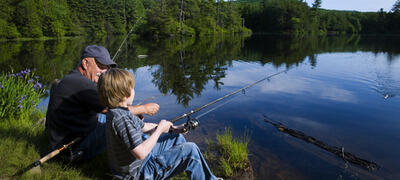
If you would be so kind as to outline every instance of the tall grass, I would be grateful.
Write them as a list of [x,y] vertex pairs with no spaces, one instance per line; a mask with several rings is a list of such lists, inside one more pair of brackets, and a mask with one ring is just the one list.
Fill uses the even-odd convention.
[[247,149],[249,141],[249,138],[245,136],[243,140],[241,140],[233,139],[232,134],[232,130],[229,128],[225,128],[225,132],[221,135],[217,135],[217,140],[219,148],[220,153],[224,156],[227,161],[227,162],[232,168],[233,169],[243,169],[248,158],[248,154]]
[[211,139],[206,140],[208,148],[204,155],[208,162],[217,162],[211,165],[214,173],[218,176],[227,177],[234,177],[241,176],[240,172],[241,173],[245,173],[251,169],[250,164],[248,158],[248,153],[247,148],[250,140],[246,133],[242,139],[234,139],[232,135],[232,130],[229,128],[225,128],[225,131],[221,134],[217,134],[217,141],[216,145]]
[[44,90],[39,82],[39,77],[34,75],[29,68],[18,73],[0,74],[0,121],[9,120],[15,120],[28,119],[31,115],[37,113],[34,111],[39,111],[35,108],[40,101],[40,97],[42,97],[44,93]]

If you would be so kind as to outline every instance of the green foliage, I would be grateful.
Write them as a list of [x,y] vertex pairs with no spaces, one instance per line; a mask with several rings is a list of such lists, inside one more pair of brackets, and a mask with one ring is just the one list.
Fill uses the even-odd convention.
[[323,1],[315,0],[310,8],[306,2],[297,0],[241,0],[237,1],[167,0],[112,0],[100,1],[66,0],[51,1],[47,0],[4,0],[0,9],[0,38],[10,39],[22,37],[39,38],[43,36],[54,37],[85,35],[93,35],[98,37],[106,35],[124,35],[136,24],[134,31],[136,35],[158,38],[173,36],[202,36],[218,34],[230,34],[258,32],[270,33],[307,34],[382,33],[400,33],[400,22],[399,0],[394,3],[391,13],[382,11],[372,13],[368,12],[339,11],[319,9]]
[[280,33],[297,34],[347,34],[370,33],[400,33],[400,13],[396,13],[395,8],[399,1],[396,2],[391,12],[387,13],[382,10],[378,12],[365,12],[347,11],[325,10],[319,8],[323,2],[319,0],[315,0],[312,7],[309,7],[305,2],[296,0],[271,0],[257,1],[244,0],[239,1],[241,14],[245,20],[245,25],[254,32]]
[[[211,139],[206,140],[207,145],[208,149],[204,155],[208,162],[218,162],[216,163],[211,163],[212,168],[215,168],[214,174],[217,176],[229,177],[236,176],[242,176],[238,173],[245,173],[251,169],[249,164],[247,148],[250,139],[246,136],[241,140],[234,139],[232,135],[232,130],[229,128],[225,128],[224,134],[218,134],[216,139],[218,144],[214,145]],[[213,153],[213,149],[217,149],[217,154]]]
[[39,77],[36,76],[28,69],[15,74],[4,74],[0,76],[0,91],[1,93],[0,98],[1,102],[0,111],[0,119],[4,120],[7,119],[16,120],[28,118],[30,116],[36,111],[35,107],[37,106],[40,101],[40,98],[43,94],[44,90],[38,80]]
[[3,37],[9,39],[18,38],[20,35],[15,25],[7,22],[5,20],[1,19],[0,20],[0,37]]

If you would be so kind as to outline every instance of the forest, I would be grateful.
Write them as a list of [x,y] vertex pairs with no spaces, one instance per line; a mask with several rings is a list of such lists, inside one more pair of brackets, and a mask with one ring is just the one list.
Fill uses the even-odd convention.
[[0,9],[0,39],[35,38],[50,37],[87,36],[123,35],[133,29],[135,36],[157,38],[175,36],[203,36],[221,34],[259,33],[300,34],[395,34],[400,33],[400,0],[396,1],[391,11],[386,12],[381,9],[375,12],[342,11],[321,9],[322,0],[315,0],[311,7],[302,0],[245,0],[227,1],[205,0],[91,0],[87,1],[81,0],[4,0]]

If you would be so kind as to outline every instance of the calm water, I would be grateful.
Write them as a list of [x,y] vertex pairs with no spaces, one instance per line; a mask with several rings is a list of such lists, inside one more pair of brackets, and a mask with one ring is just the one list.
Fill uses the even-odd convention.
[[[127,68],[136,75],[136,102],[155,102],[161,105],[160,113],[151,117],[146,117],[148,121],[157,121],[161,119],[170,119],[274,73],[287,69],[288,71],[256,85],[237,95],[228,103],[200,118],[200,127],[186,135],[188,139],[197,143],[204,149],[206,137],[213,138],[227,127],[232,128],[235,137],[241,138],[245,133],[249,134],[251,140],[249,146],[250,159],[257,179],[400,179],[400,37],[307,37],[301,38],[282,36],[254,36],[250,37],[237,37],[194,39],[172,39],[155,42],[131,40],[116,60],[120,67]],[[108,47],[113,56],[122,38],[89,40],[77,39],[51,41],[0,42],[0,64],[4,73],[12,68],[16,71],[28,67],[36,70],[46,85],[56,78],[60,78],[77,64],[81,50],[86,44],[93,43],[103,44]],[[381,167],[378,171],[370,172],[343,160],[317,147],[277,131],[274,127],[262,120],[264,114],[292,129],[301,131],[330,145],[340,147],[360,157],[377,163]],[[148,54],[148,58],[140,59],[136,57],[140,54]],[[46,108],[47,99],[41,105]]]

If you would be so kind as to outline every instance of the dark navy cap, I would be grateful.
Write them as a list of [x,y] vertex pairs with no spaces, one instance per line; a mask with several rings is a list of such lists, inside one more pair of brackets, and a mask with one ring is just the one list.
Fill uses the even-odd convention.
[[91,57],[95,58],[98,62],[104,65],[110,66],[112,67],[116,67],[116,63],[115,62],[111,60],[110,55],[108,51],[105,47],[101,46],[93,45],[89,45],[85,47],[83,52],[82,53],[81,59]]

